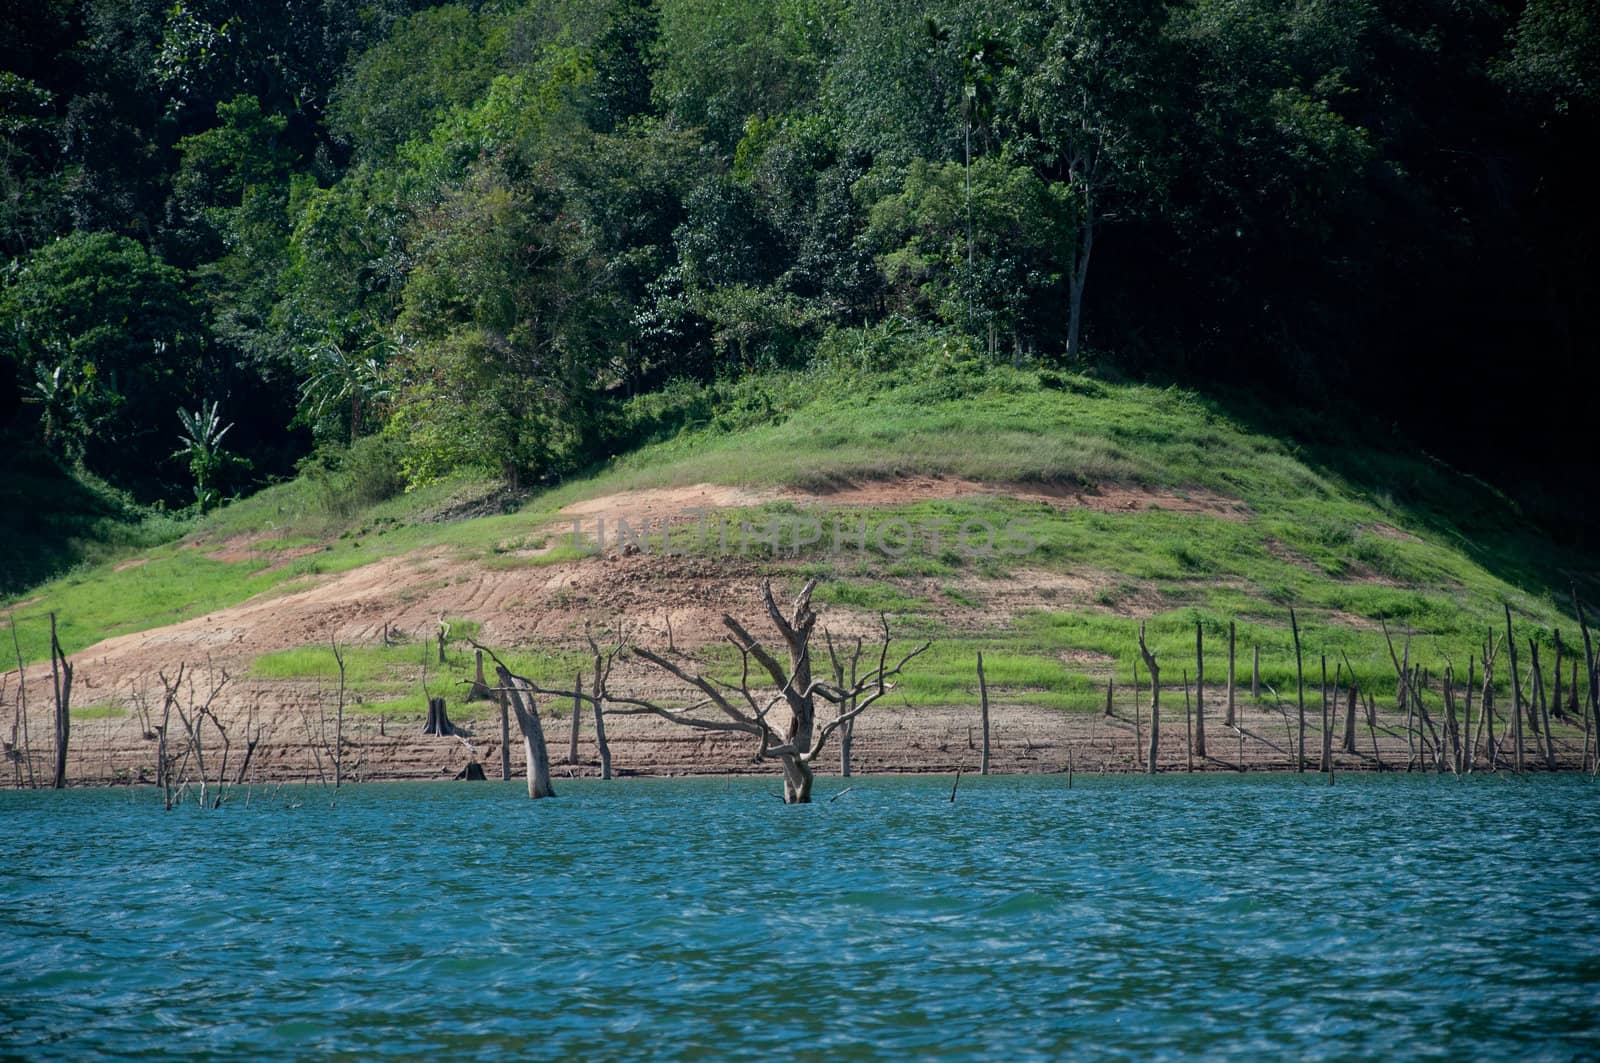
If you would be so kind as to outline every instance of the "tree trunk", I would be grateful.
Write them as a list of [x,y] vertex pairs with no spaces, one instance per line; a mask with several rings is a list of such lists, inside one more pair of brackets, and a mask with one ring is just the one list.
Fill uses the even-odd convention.
[[1305,768],[1305,724],[1304,688],[1302,654],[1296,615],[1292,607],[1290,612],[1296,663],[1297,679],[1298,732],[1296,754],[1296,772],[1303,772]]
[[810,766],[795,756],[786,755],[781,758],[784,776],[784,800],[786,804],[810,803],[814,777]]
[[569,745],[567,763],[574,766],[578,763],[578,746],[580,726],[580,714],[582,703],[582,672],[576,675],[573,689],[574,693],[569,734]]
[[1512,732],[1514,767],[1518,773],[1523,771],[1523,758],[1524,748],[1522,722],[1522,700],[1515,642],[1508,604],[1504,606],[1513,692]]
[[1497,771],[1499,751],[1494,732],[1494,705],[1493,672],[1495,661],[1493,642],[1493,634],[1492,629],[1484,647],[1485,668],[1482,684],[1482,707],[1480,711],[1480,728],[1485,730],[1486,736],[1485,752],[1490,772]]
[[593,702],[595,730],[601,765],[601,780],[612,780],[611,754],[605,733],[601,698],[596,697]]
[[[1587,697],[1586,730],[1588,726],[1587,721],[1592,718],[1598,748],[1600,748],[1600,676],[1596,670],[1596,658],[1590,632],[1582,604],[1578,598],[1574,587],[1571,592],[1575,613],[1579,621],[1584,643],[1584,652],[1587,675]],[[1600,766],[1600,752],[1597,752],[1596,763]],[[1577,683],[1574,679],[1574,691]]]
[[1195,735],[1192,723],[1192,711],[1186,670],[1184,669],[1182,678],[1185,701],[1185,731],[1186,771],[1192,773],[1194,766],[1195,745],[1194,747]]
[[509,703],[506,695],[503,691],[498,694],[500,714],[500,744],[501,776],[502,780],[509,781],[512,777],[510,746],[509,715]]
[[1356,740],[1356,719],[1358,707],[1358,686],[1353,677],[1349,689],[1342,749],[1345,753],[1353,755],[1357,753]]
[[980,774],[985,776],[989,775],[990,753],[990,726],[989,705],[982,655],[980,651],[977,656],[977,671],[980,688],[982,735],[981,768]]
[[1132,666],[1135,715],[1135,753],[1136,767],[1142,768],[1143,745],[1142,728],[1142,711],[1137,659]]
[[1201,622],[1196,620],[1196,651],[1197,673],[1195,689],[1194,725],[1193,736],[1194,740],[1193,752],[1203,760],[1206,756],[1206,744],[1204,711],[1203,674],[1203,636]]
[[1533,669],[1539,720],[1542,726],[1542,730],[1547,766],[1552,771],[1557,768],[1554,746],[1554,740],[1550,730],[1550,721],[1546,691],[1539,662],[1539,656],[1536,642],[1530,638],[1531,663]]
[[[1332,769],[1332,727],[1330,697],[1327,683],[1326,668],[1326,655],[1322,654],[1321,659],[1322,740],[1319,771],[1329,773]],[[1335,689],[1333,696],[1337,697]]]
[[1236,726],[1235,691],[1236,687],[1235,676],[1235,647],[1236,641],[1235,622],[1230,619],[1229,628],[1228,660],[1226,717],[1225,726],[1231,727]]
[[1066,355],[1070,359],[1076,359],[1080,354],[1080,341],[1083,295],[1093,247],[1095,224],[1092,199],[1086,195],[1084,216],[1080,233],[1080,246],[1074,256],[1069,286],[1069,317]]
[[422,733],[426,735],[453,736],[461,732],[448,718],[445,697],[433,697],[428,699],[428,713]]
[[1145,639],[1145,629],[1142,622],[1139,631],[1139,649],[1151,678],[1152,700],[1152,714],[1150,724],[1149,752],[1146,765],[1146,773],[1156,774],[1159,751],[1159,695],[1160,689],[1159,668],[1155,655],[1148,650]]
[[839,728],[840,744],[840,772],[842,777],[851,777],[852,772],[851,761],[852,753],[854,720],[849,720]]
[[50,618],[51,657],[55,702],[54,734],[55,738],[53,789],[64,789],[66,784],[68,747],[70,734],[70,702],[74,670],[60,646],[57,636],[56,615],[52,611]]
[[1555,659],[1553,671],[1554,689],[1552,700],[1554,707],[1554,715],[1558,718],[1565,718],[1564,707],[1562,703],[1563,685],[1562,667],[1563,649],[1559,628],[1554,632],[1555,644]]
[[475,651],[475,675],[465,700],[469,702],[479,700],[488,700],[493,696],[485,680],[483,657],[483,651],[480,649]]
[[527,682],[511,675],[503,666],[497,666],[497,677],[506,694],[523,735],[527,768],[528,790],[530,800],[556,796],[551,781],[548,753],[534,693]]

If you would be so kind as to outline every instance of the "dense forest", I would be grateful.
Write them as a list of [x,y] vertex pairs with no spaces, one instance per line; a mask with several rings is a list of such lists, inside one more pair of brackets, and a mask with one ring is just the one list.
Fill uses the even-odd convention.
[[734,379],[836,359],[952,358],[1080,367],[1252,392],[1288,409],[1346,410],[1354,430],[1391,430],[1501,484],[1545,518],[1579,507],[1562,493],[1591,470],[1587,454],[1552,441],[1586,425],[1600,229],[1578,153],[1600,133],[1600,30],[1591,0],[1345,0],[1009,0],[975,5],[954,0],[551,0],[434,5],[415,0],[7,0],[0,12],[0,416],[11,455],[42,455],[146,504],[201,508],[308,464],[364,463],[377,492],[483,467],[523,487],[552,480],[640,442]]

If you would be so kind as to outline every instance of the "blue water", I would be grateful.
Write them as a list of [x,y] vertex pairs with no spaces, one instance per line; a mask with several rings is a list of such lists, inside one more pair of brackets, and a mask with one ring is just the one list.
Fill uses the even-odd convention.
[[[0,793],[0,1054],[301,1059],[309,1055],[611,1058],[983,1056],[989,1058],[1209,1054],[1595,1057],[1600,1042],[1600,789],[1580,778],[1343,778],[1333,789],[1308,776],[1126,778],[965,779],[953,805],[947,779],[866,778],[836,802],[785,808],[772,781],[559,782],[559,800],[527,802],[519,784],[409,784],[348,787],[332,809],[319,790],[288,789],[214,812],[161,811],[152,792]],[[824,803],[838,782],[818,781]]]

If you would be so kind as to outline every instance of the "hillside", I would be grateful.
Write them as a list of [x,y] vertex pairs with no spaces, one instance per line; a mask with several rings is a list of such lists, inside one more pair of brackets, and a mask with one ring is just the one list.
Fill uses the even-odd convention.
[[[365,774],[432,777],[458,769],[466,756],[456,741],[419,737],[425,686],[475,727],[474,755],[492,764],[499,744],[485,707],[458,704],[468,662],[467,635],[510,651],[537,680],[557,685],[586,664],[585,623],[610,633],[620,618],[637,644],[687,652],[731,668],[719,633],[723,611],[759,622],[758,581],[771,577],[781,589],[822,576],[823,625],[839,636],[871,635],[884,613],[896,634],[935,642],[857,743],[857,766],[940,771],[976,761],[967,744],[976,716],[975,652],[982,650],[997,715],[997,764],[1015,770],[1059,770],[1072,747],[1079,769],[1134,767],[1132,670],[1140,621],[1163,665],[1164,766],[1183,766],[1183,678],[1193,676],[1196,620],[1205,634],[1207,718],[1219,727],[1229,624],[1235,624],[1242,701],[1257,646],[1265,690],[1211,766],[1288,763],[1279,693],[1294,715],[1295,672],[1288,609],[1298,616],[1313,719],[1321,664],[1377,696],[1380,723],[1345,766],[1370,768],[1372,743],[1392,766],[1405,762],[1404,719],[1393,719],[1395,681],[1381,622],[1438,678],[1450,664],[1462,677],[1510,603],[1520,643],[1538,642],[1548,689],[1559,628],[1569,663],[1578,633],[1563,581],[1577,575],[1593,592],[1593,561],[1552,549],[1493,492],[1436,464],[1302,426],[1323,444],[1297,446],[1255,428],[1268,418],[1181,391],[1060,373],[991,368],[952,353],[895,370],[869,370],[845,357],[805,373],[746,378],[736,386],[674,389],[628,406],[630,432],[659,436],[589,476],[513,498],[491,481],[450,480],[361,507],[371,454],[223,508],[184,540],[76,573],[7,602],[29,670],[32,751],[48,750],[46,642],[50,612],[78,668],[72,778],[136,777],[151,762],[145,713],[159,708],[158,671],[231,675],[218,704],[263,729],[263,777],[299,778],[315,771],[309,738],[337,685],[331,641],[344,647]],[[620,718],[611,736],[619,769],[634,771],[742,770],[752,751],[650,721]],[[1558,752],[1575,763],[1586,740],[1578,716],[1555,725]],[[670,684],[625,663],[625,681],[671,698]],[[564,707],[547,706],[553,751],[565,752]],[[432,660],[439,620],[451,625],[447,666]],[[637,544],[617,539],[620,521],[649,531]],[[1115,719],[1103,718],[1106,680],[1115,676]],[[1496,675],[1503,706],[1511,690],[1503,662]],[[660,550],[662,521],[672,530],[672,555]]]

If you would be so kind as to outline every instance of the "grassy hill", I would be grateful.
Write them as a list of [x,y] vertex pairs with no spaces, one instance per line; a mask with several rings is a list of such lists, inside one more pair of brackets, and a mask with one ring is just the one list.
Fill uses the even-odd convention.
[[[1173,684],[1193,662],[1195,621],[1218,653],[1236,623],[1244,672],[1249,646],[1261,646],[1264,679],[1281,690],[1294,683],[1288,609],[1298,611],[1310,675],[1327,654],[1329,671],[1350,666],[1369,689],[1392,690],[1395,681],[1379,623],[1412,635],[1414,658],[1463,673],[1510,606],[1519,631],[1553,652],[1557,628],[1569,650],[1578,637],[1567,584],[1595,598],[1593,560],[1552,546],[1495,491],[1429,460],[1336,426],[1166,388],[1065,373],[989,367],[949,350],[891,370],[863,349],[841,352],[811,372],[750,377],[735,385],[672,388],[631,403],[613,434],[639,444],[590,475],[513,499],[488,480],[454,480],[395,494],[382,443],[368,442],[343,461],[221,509],[182,540],[78,570],[8,601],[24,659],[44,658],[48,612],[55,612],[67,650],[223,609],[257,595],[287,593],[387,558],[426,552],[494,572],[581,564],[592,548],[572,541],[569,505],[610,498],[591,512],[625,513],[641,493],[698,484],[738,488],[713,520],[735,532],[732,547],[690,536],[676,544],[731,579],[766,572],[793,583],[810,574],[827,577],[820,600],[857,613],[888,611],[898,628],[937,640],[902,692],[908,704],[958,703],[969,695],[972,649],[984,648],[992,682],[1022,702],[1077,711],[1097,705],[1106,675],[1130,676],[1137,622],[1144,619]],[[832,550],[828,541],[767,546],[741,540],[739,524],[837,515],[871,528],[867,549]],[[1032,549],[970,557],[949,539],[964,521],[1022,528]],[[925,534],[902,552],[898,523],[947,529],[937,548]],[[380,694],[387,649],[373,649],[365,673]],[[298,674],[280,651],[253,666],[272,675]],[[494,616],[459,617],[493,631]],[[1279,432],[1292,423],[1300,444]]]

